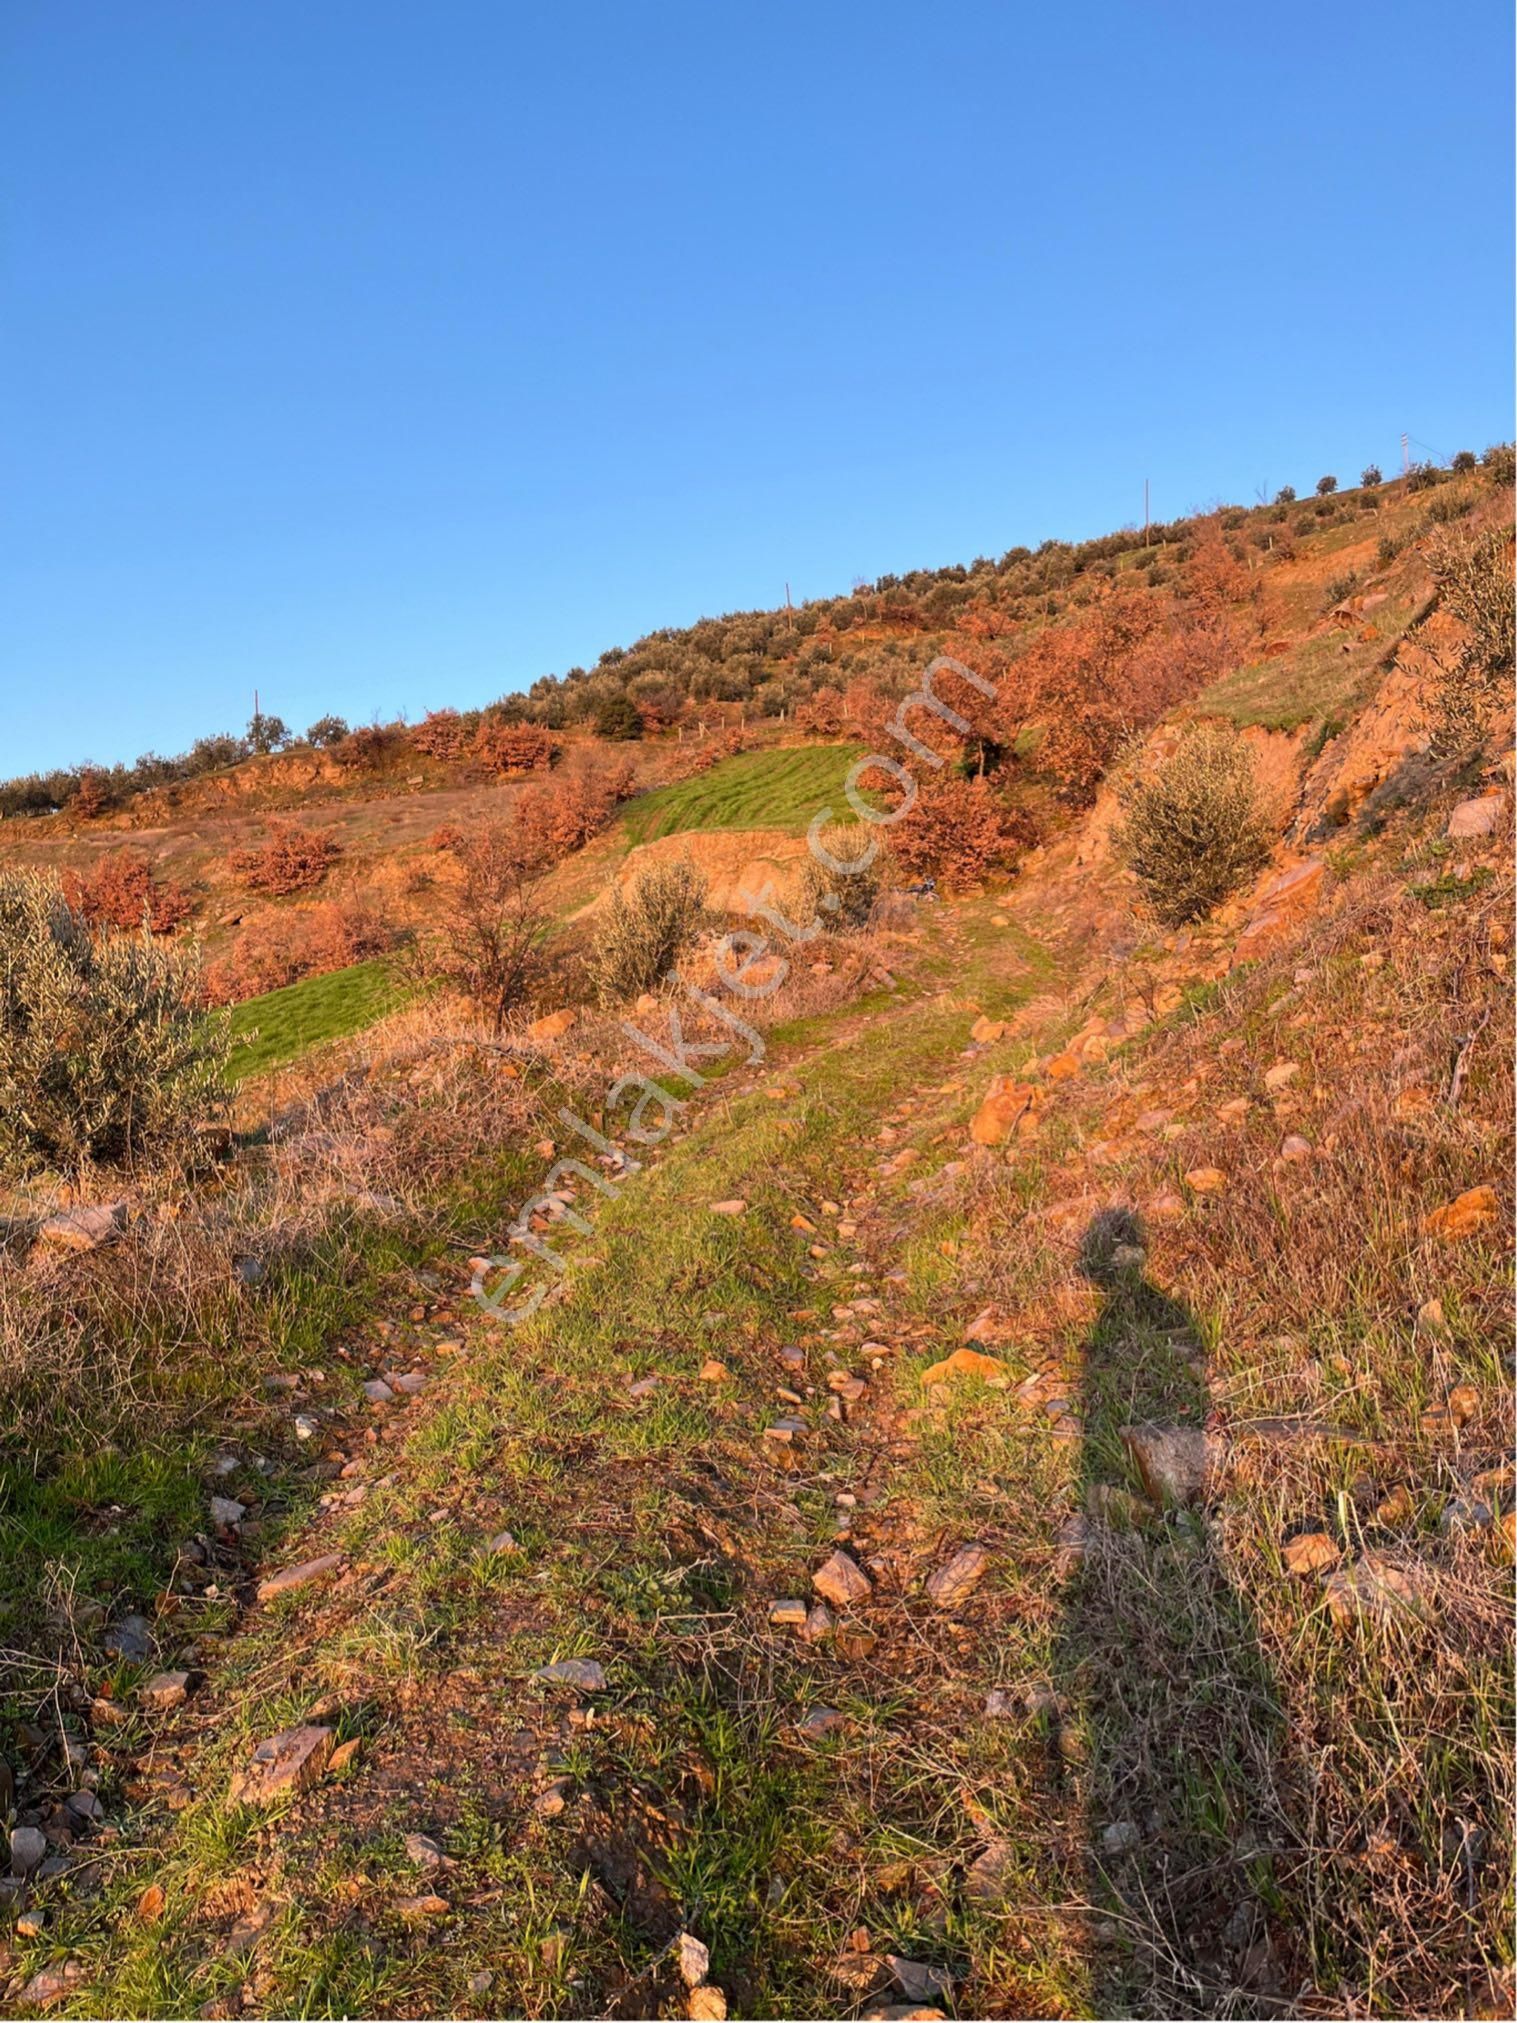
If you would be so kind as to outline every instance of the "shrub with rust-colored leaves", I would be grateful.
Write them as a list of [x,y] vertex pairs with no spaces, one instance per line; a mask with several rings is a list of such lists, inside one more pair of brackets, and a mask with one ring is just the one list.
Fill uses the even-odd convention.
[[462,759],[467,754],[473,730],[473,724],[455,709],[446,708],[426,713],[421,723],[411,729],[409,736],[412,747],[422,755],[442,761],[454,761]]
[[71,813],[83,820],[92,820],[107,810],[110,799],[106,775],[93,768],[86,767],[81,770],[77,787],[69,804]]
[[307,908],[264,913],[246,924],[228,955],[209,967],[205,979],[206,994],[214,1004],[232,1003],[289,985],[307,976],[330,972],[389,952],[399,936],[377,908],[361,900],[348,902],[324,901]]
[[465,839],[464,831],[454,823],[444,823],[432,832],[427,839],[427,847],[436,852],[455,852],[460,848]]
[[405,727],[397,723],[361,726],[353,730],[333,750],[333,756],[345,769],[356,771],[379,771],[397,760],[409,747],[410,739]]
[[1035,767],[1067,802],[1087,801],[1109,764],[1134,733],[1151,727],[1177,702],[1197,691],[1235,662],[1238,651],[1237,624],[1219,594],[1220,574],[1203,570],[1193,592],[1181,606],[1149,591],[1120,591],[1039,636],[1001,681],[999,712],[1003,742],[1016,749],[1025,737]]
[[156,882],[147,861],[123,849],[102,857],[93,868],[86,872],[65,871],[62,880],[65,902],[93,928],[110,927],[126,931],[139,930],[145,925],[154,934],[167,934],[182,922],[192,908],[191,896],[178,884]]
[[361,899],[344,902],[323,901],[303,913],[300,946],[306,974],[315,974],[372,959],[393,949],[398,938],[395,930],[379,911]]
[[291,822],[274,825],[267,841],[261,847],[234,851],[229,860],[231,870],[253,890],[271,896],[285,896],[314,889],[323,879],[332,862],[340,855],[339,847],[330,835]]
[[549,771],[558,755],[558,742],[541,726],[530,723],[513,723],[487,718],[479,724],[472,743],[472,756],[476,763],[499,775],[516,776]]
[[794,720],[797,726],[809,735],[834,739],[843,735],[846,719],[846,707],[844,695],[835,687],[825,686],[817,689],[811,697],[797,706],[794,713]]
[[955,887],[978,883],[993,871],[1010,868],[1022,852],[1036,840],[1036,827],[1026,812],[1006,805],[986,778],[950,774],[921,785],[913,803],[890,830],[891,851],[901,869],[913,877],[932,875]]
[[890,693],[872,682],[851,682],[844,698],[844,731],[877,752],[898,758],[916,773],[931,766],[924,753],[933,753],[969,770],[984,770],[988,744],[999,741],[1001,706],[1000,686],[1006,671],[1002,650],[976,642],[930,666],[896,677],[897,693]]
[[605,828],[618,804],[631,793],[636,777],[630,761],[612,756],[599,760],[586,752],[554,779],[532,784],[522,792],[516,811],[518,827],[531,844],[555,862],[580,848]]
[[1258,577],[1228,543],[1217,515],[1199,522],[1189,558],[1182,571],[1182,597],[1189,606],[1215,612],[1258,603],[1261,588]]
[[[993,870],[1008,868],[1036,837],[1032,818],[1009,805],[987,779],[948,772],[920,781],[910,807],[887,832],[891,853],[899,870],[910,877],[933,876],[953,887],[977,884]],[[899,802],[899,795],[893,787],[882,797],[889,803]]]
[[257,917],[243,928],[229,952],[207,966],[204,978],[205,994],[213,1005],[229,1005],[296,982],[302,974],[296,940],[288,914]]
[[684,710],[685,700],[675,685],[654,680],[636,688],[632,693],[632,700],[642,720],[646,732],[656,735],[671,728],[680,718]]

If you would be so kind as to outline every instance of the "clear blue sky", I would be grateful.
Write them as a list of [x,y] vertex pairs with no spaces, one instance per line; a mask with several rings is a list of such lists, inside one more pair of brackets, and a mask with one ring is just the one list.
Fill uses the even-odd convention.
[[246,720],[253,690],[298,728],[328,709],[354,718],[485,701],[664,623],[846,588],[854,578],[1106,530],[1140,516],[1146,475],[1157,517],[1397,459],[1400,430],[1447,453],[1511,434],[1510,20],[1506,0],[1272,0],[1268,7],[1074,0],[1067,4],[517,4],[494,0],[4,0],[0,7],[0,772],[169,749]]

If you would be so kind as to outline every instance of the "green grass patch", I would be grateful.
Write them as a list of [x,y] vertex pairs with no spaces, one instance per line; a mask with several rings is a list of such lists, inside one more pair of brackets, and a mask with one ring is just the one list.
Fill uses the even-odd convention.
[[1432,913],[1474,898],[1493,880],[1494,874],[1488,867],[1478,866],[1464,879],[1451,872],[1444,873],[1433,881],[1408,887],[1409,894]]
[[1240,728],[1252,726],[1289,732],[1316,719],[1352,720],[1366,674],[1362,649],[1346,655],[1342,650],[1344,635],[1333,631],[1308,640],[1288,654],[1238,667],[1204,692],[1197,705],[1200,712],[1227,718]]
[[697,778],[656,789],[633,802],[622,817],[622,828],[631,846],[690,831],[774,829],[801,835],[816,814],[831,806],[835,820],[853,819],[843,795],[844,779],[853,761],[864,754],[865,747],[853,743],[747,752],[724,761]]
[[319,975],[242,1002],[232,1012],[232,1031],[239,1044],[233,1052],[231,1071],[235,1080],[290,1059],[322,1043],[358,1031],[397,1006],[403,994],[391,968],[381,959],[376,959]]

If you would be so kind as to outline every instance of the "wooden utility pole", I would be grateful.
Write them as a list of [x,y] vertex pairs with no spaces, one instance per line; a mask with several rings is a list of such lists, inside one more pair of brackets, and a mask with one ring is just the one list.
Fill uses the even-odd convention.
[[1145,477],[1144,488],[1144,543],[1145,547],[1149,545],[1150,511],[1150,481]]

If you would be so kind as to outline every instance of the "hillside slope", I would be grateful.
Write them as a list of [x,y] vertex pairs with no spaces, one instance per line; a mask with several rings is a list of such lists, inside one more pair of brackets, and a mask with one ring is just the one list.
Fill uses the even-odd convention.
[[[256,756],[155,786],[123,781],[62,795],[61,812],[0,822],[0,860],[89,878],[106,862],[139,867],[171,892],[180,932],[195,934],[237,998],[371,956],[425,922],[439,866],[436,839],[518,817],[523,800],[585,769],[627,774],[611,798],[630,796],[616,835],[637,845],[685,829],[799,829],[831,793],[839,756],[885,737],[892,713],[936,655],[950,655],[992,682],[1001,699],[986,713],[972,695],[973,752],[1007,821],[990,870],[1010,869],[1030,839],[1055,837],[1087,800],[1126,735],[1205,688],[1205,706],[1238,724],[1327,746],[1352,719],[1436,597],[1425,549],[1440,530],[1510,519],[1510,457],[1497,452],[1480,471],[1432,472],[1306,502],[1224,509],[1142,535],[1132,532],[878,584],[871,592],[787,612],[736,615],[610,651],[592,673],[474,713],[434,712],[421,725],[370,727],[333,748]],[[239,862],[293,818],[336,848],[332,868],[305,891],[271,899],[252,889]],[[605,698],[637,701],[646,735],[611,745],[592,733]],[[570,912],[593,895],[569,864]]]
[[[206,1489],[235,1502],[191,1534],[124,1660],[77,1609],[59,1688],[77,1757],[40,1738],[22,1765],[19,1818],[56,1817],[83,1761],[118,1841],[99,1862],[86,1818],[9,1958],[11,2000],[87,2013],[994,2014],[1510,2013],[1511,1411],[1510,761],[1462,784],[1425,780],[1393,668],[1318,752],[1277,729],[1284,841],[1254,890],[1202,926],[1159,935],[1137,914],[1102,811],[1035,853],[1006,892],[906,910],[876,937],[820,944],[754,1036],[715,1026],[678,1130],[654,1153],[626,1138],[540,1203],[552,1297],[518,1327],[480,1313],[463,1248],[489,1247],[556,1158],[584,1150],[565,1106],[604,1129],[608,1082],[638,1063],[614,1023],[584,1013],[561,1036],[467,1071],[403,1021],[356,1045],[353,1077],[279,1124],[287,1174],[261,1310],[309,1296],[310,1266],[281,1277],[279,1228],[323,1172],[378,1215],[413,1139],[447,1187],[449,1247],[400,1248],[313,1332],[267,1343]],[[253,1751],[278,1735],[291,1781],[264,1789]],[[1450,810],[1484,783],[1477,821]]]

